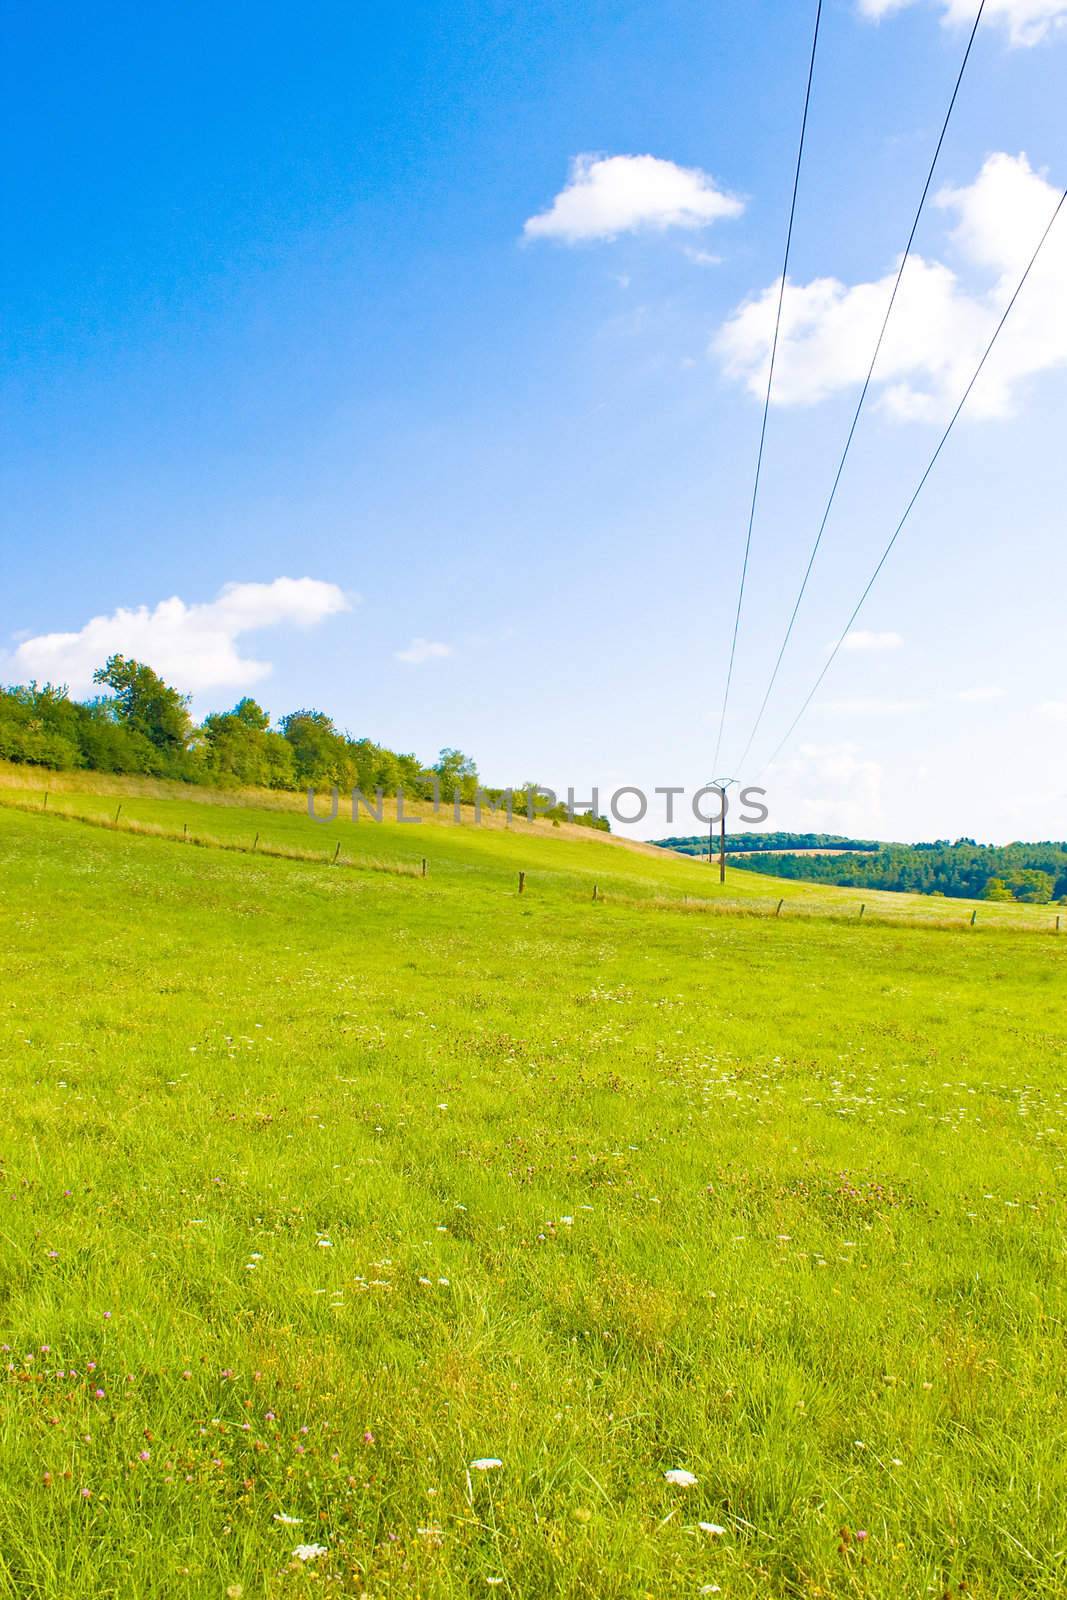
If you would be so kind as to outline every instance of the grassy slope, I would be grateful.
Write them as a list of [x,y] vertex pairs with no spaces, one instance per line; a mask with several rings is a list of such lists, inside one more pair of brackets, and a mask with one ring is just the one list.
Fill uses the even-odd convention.
[[[435,817],[427,804],[408,807],[419,823],[395,822],[395,802],[386,800],[381,824],[364,815],[353,825],[350,805],[341,800],[337,822],[310,823],[305,797],[275,792],[211,792],[177,784],[80,774],[29,774],[26,768],[0,765],[0,804],[42,806],[48,784],[48,812],[108,821],[121,803],[120,823],[179,835],[187,825],[190,835],[248,850],[258,836],[261,849],[319,852],[329,858],[339,844],[343,861],[416,870],[426,856],[431,874],[452,880],[474,874],[503,888],[522,868],[529,873],[529,887],[581,898],[591,895],[593,882],[606,897],[677,901],[688,897],[692,910],[727,907],[772,913],[781,899],[789,912],[856,917],[862,904],[868,916],[966,927],[975,908],[982,926],[1008,926],[1054,932],[1060,908],[959,900],[778,879],[728,865],[726,887],[719,886],[717,866],[635,841],[565,824],[560,827],[516,817],[510,827],[486,810],[475,828],[473,808],[463,807],[459,826],[446,804]],[[320,812],[325,819],[331,807],[323,796]]]
[[[993,928],[975,937],[928,927],[652,913],[632,900],[688,892],[708,868],[557,830],[373,829],[375,858],[431,856],[429,880],[208,850],[0,809],[0,1092],[3,1110],[2,1330],[12,1368],[0,1388],[0,1595],[46,1597],[284,1595],[320,1590],[406,1596],[513,1595],[661,1595],[913,1597],[968,1581],[971,1597],[1061,1596],[1067,1587],[1064,1529],[1062,1217],[1066,943]],[[209,831],[248,835],[264,816],[215,805]],[[174,822],[173,802],[126,794],[134,819]],[[304,1568],[289,1559],[297,1540],[322,1542],[330,1553]],[[307,818],[275,812],[269,826],[307,838]],[[351,823],[316,834],[354,854]],[[697,1474],[693,1490],[664,1483],[675,1465]],[[735,870],[730,894],[768,894]],[[503,1458],[499,1472],[467,1474],[481,1455]],[[516,863],[532,873],[526,897],[512,892]],[[840,1527],[869,1532],[840,1552]],[[590,903],[592,875],[614,898]]]

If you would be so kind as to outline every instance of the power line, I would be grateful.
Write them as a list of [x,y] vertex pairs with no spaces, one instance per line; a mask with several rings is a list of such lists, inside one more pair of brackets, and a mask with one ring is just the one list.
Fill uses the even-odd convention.
[[923,211],[985,6],[986,0],[981,0],[958,73],[923,189],[877,339],[818,530],[777,658],[753,726],[738,764],[741,768],[755,740],[780,670],[827,525],[880,352]]
[[807,77],[800,135],[793,184],[784,255],[757,457],[731,647],[713,764],[717,770],[733,673],[741,614],[746,582],[765,442],[776,355],[778,343],[805,140],[822,9],[822,0],[817,0],[816,16]]
[[775,761],[791,737],[822,683],[877,580],[970,395],[1009,316],[1067,199],[1066,187],[1058,201],[1035,249],[928,464],[906,508],[832,651],[793,721],[771,756],[761,769],[760,775]]

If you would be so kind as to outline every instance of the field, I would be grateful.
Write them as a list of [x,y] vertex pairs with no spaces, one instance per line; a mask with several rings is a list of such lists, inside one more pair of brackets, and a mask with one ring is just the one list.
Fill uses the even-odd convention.
[[732,868],[721,891],[707,866],[565,827],[311,824],[299,803],[210,796],[72,778],[30,791],[9,774],[0,794],[2,1205],[0,1596],[39,1600],[335,1595],[666,1597],[1018,1600],[1067,1594],[1063,1211],[1067,945],[1046,908],[969,906],[782,883]]

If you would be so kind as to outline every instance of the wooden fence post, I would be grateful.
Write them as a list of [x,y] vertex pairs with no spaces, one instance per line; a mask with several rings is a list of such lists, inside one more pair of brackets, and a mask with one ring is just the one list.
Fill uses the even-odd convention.
[[120,802],[116,810],[114,821],[117,824],[122,808],[122,803]]
[[341,845],[340,839],[337,843],[333,859],[333,863],[336,864],[339,856]]
[[421,875],[426,878],[427,875],[427,859],[424,857],[421,862]]
[[865,908],[865,903],[861,903],[859,914],[859,918],[862,919],[864,915],[866,907]]
[[592,896],[594,902],[598,900],[598,885],[594,882],[593,888],[593,892]]
[[779,917],[784,903],[784,899],[780,899],[777,906],[775,914],[776,917]]
[[257,832],[254,840],[252,849],[254,854],[258,847],[259,837],[259,833]]
[[518,874],[518,892],[520,895],[524,893],[526,872],[520,870]]
[[970,926],[975,926],[977,917],[977,906],[972,911],[970,922]]

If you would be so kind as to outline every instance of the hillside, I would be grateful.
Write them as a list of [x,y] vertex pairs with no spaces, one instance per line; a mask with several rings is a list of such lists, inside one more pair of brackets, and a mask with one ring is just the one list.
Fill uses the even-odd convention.
[[[650,843],[600,833],[583,825],[515,817],[507,827],[502,814],[483,809],[479,824],[472,806],[455,807],[443,804],[436,815],[428,802],[409,802],[404,815],[421,819],[417,823],[395,821],[395,803],[387,798],[381,824],[361,814],[357,824],[342,801],[336,822],[310,823],[305,796],[264,790],[213,790],[176,782],[81,773],[36,773],[23,767],[0,765],[0,804],[45,812],[54,821],[65,815],[110,826],[119,806],[119,827],[178,838],[202,839],[233,850],[306,854],[358,870],[362,864],[419,873],[424,856],[435,884],[442,873],[473,875],[501,888],[515,886],[519,870],[528,872],[528,889],[562,894],[568,903],[592,895],[594,883],[602,900],[634,899],[655,908],[701,913],[775,915],[780,901],[783,915],[831,916],[849,919],[893,919],[968,928],[975,911],[981,927],[1009,925],[1044,933],[1056,929],[1057,908],[954,900],[951,907],[922,894],[883,893],[769,878],[750,865],[728,867],[725,888],[718,883],[718,865],[684,858]],[[328,795],[318,801],[324,819],[330,811]]]
[[[976,1596],[1059,1596],[1067,1579],[1058,1511],[1067,1488],[1054,1419],[1064,1384],[1059,1222],[1067,1033],[1061,1006],[1067,941],[1033,936],[1035,910],[1009,907],[1016,931],[857,920],[847,891],[805,889],[794,914],[754,917],[768,881],[731,868],[726,910],[693,912],[705,866],[576,829],[382,825],[317,828],[313,860],[267,857],[263,843],[301,849],[314,825],[294,810],[172,795],[111,795],[54,789],[44,798],[8,787],[0,811],[0,917],[5,955],[0,1003],[6,1373],[0,1406],[0,1594],[59,1597],[289,1595],[328,1585],[337,1593],[451,1597],[483,1591],[571,1595],[860,1595],[892,1600],[966,1580]],[[199,848],[122,827],[201,828],[219,842]],[[327,1552],[306,1571],[292,1549],[302,1540]],[[53,814],[62,805],[97,819],[96,827]]]

